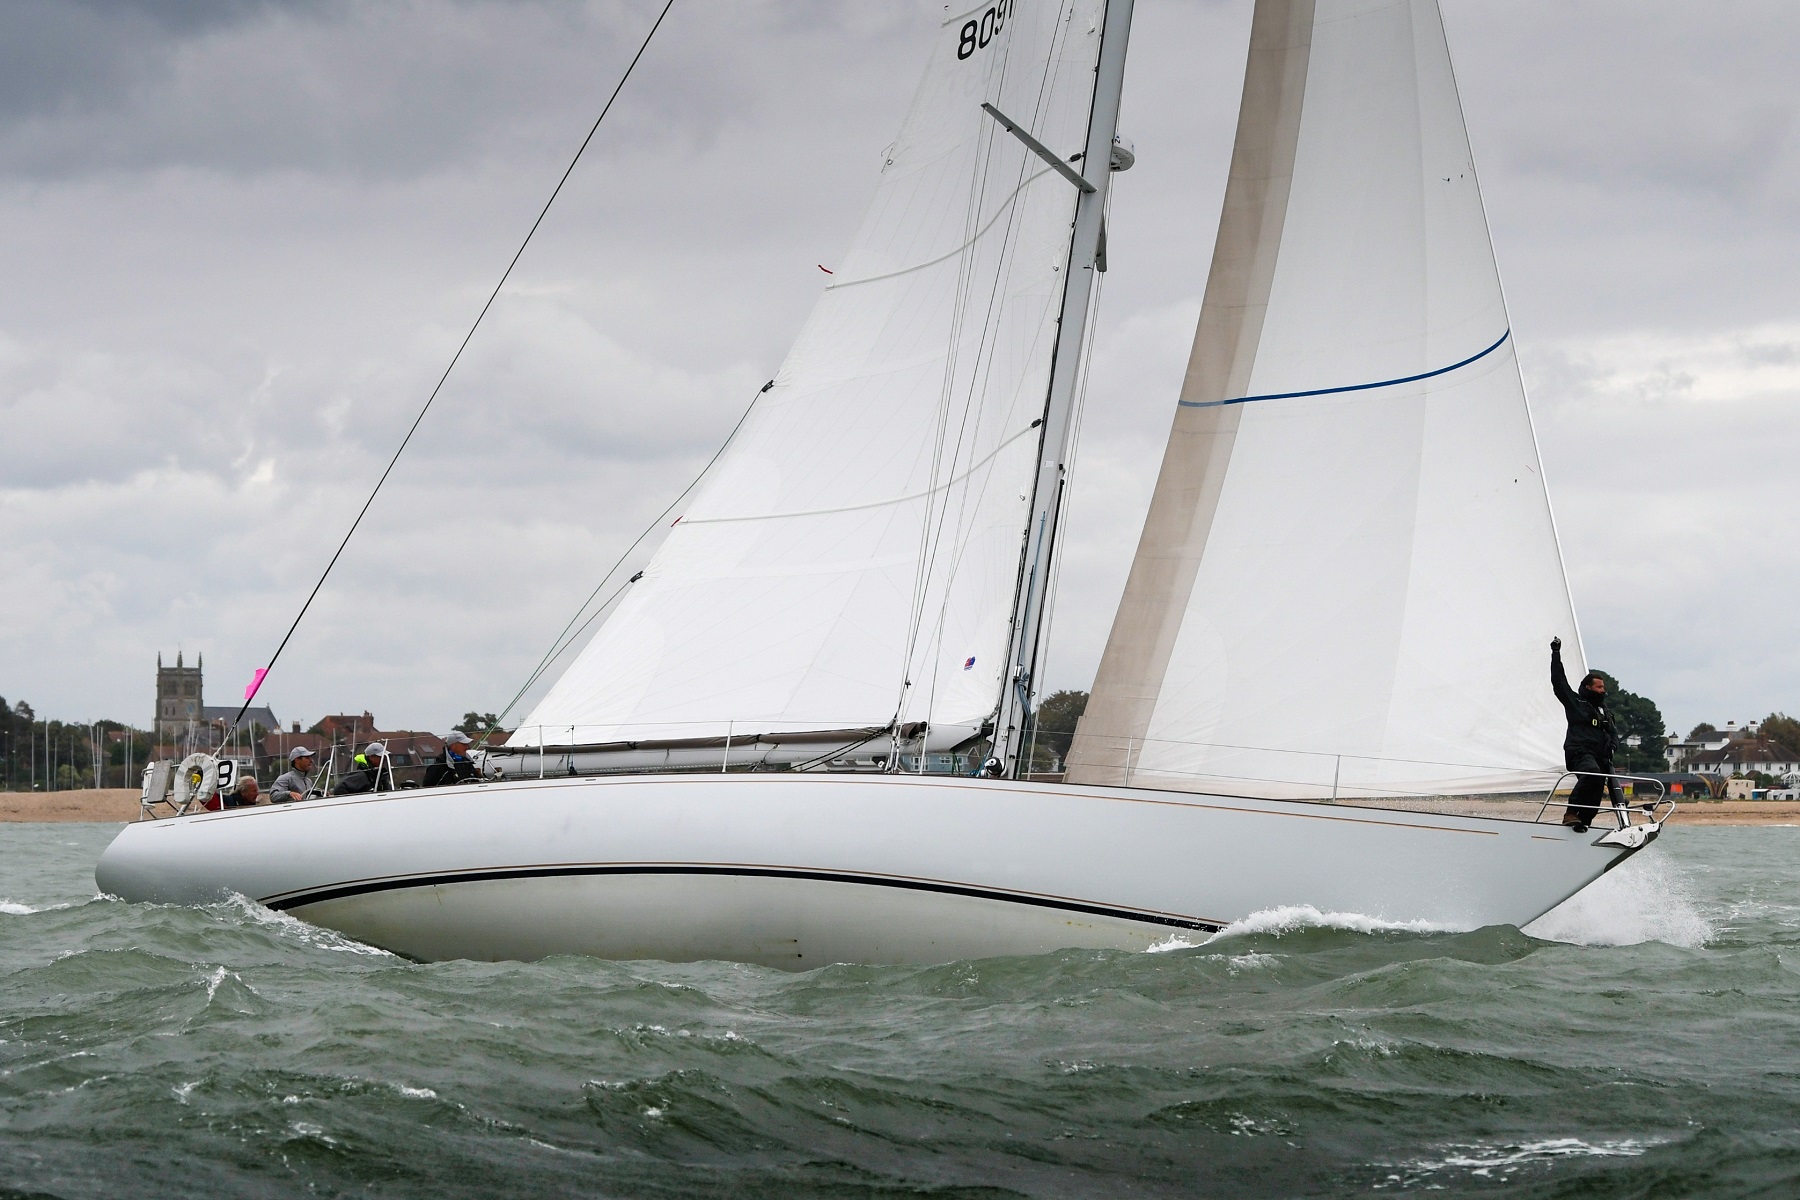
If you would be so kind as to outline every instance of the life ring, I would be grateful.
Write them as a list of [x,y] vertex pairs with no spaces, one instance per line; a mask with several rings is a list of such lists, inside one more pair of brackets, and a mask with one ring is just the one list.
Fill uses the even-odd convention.
[[177,768],[169,801],[178,814],[187,812],[191,805],[203,805],[218,793],[219,761],[216,757],[196,751],[185,758]]

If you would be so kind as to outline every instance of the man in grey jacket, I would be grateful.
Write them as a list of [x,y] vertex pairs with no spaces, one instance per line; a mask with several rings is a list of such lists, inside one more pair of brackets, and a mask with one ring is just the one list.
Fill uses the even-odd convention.
[[277,778],[271,788],[270,801],[275,804],[283,804],[313,798],[314,786],[311,776],[314,765],[313,750],[296,746],[289,751],[290,769]]

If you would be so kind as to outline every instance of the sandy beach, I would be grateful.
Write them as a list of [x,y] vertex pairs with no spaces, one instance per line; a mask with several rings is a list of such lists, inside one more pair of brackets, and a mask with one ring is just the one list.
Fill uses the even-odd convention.
[[[0,822],[123,822],[138,819],[139,793],[131,789],[94,789],[46,793],[0,792]],[[1800,802],[1729,801],[1681,803],[1672,823],[1703,825],[1737,825],[1800,824]],[[1397,808],[1513,819],[1531,819],[1540,808],[1537,802],[1512,800],[1496,801],[1442,799],[1405,804],[1375,801],[1351,802],[1366,807]]]
[[135,789],[87,789],[44,793],[20,792],[0,792],[0,822],[124,822],[138,819],[141,794]]

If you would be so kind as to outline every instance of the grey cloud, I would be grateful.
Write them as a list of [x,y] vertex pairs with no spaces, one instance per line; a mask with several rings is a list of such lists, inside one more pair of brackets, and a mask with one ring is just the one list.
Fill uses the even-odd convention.
[[[485,156],[511,161],[549,151],[558,159],[572,151],[661,6],[649,2],[472,4],[444,1],[415,8],[351,4],[217,4],[177,19],[178,5],[127,6],[115,14],[93,7],[32,6],[0,33],[20,62],[10,93],[0,90],[0,176],[60,178],[185,167],[239,173],[308,171],[375,179],[410,179]],[[904,12],[816,3],[800,5],[690,5],[673,15],[638,71],[631,100],[610,120],[604,141],[612,149],[671,144],[703,148],[765,114],[773,98],[767,84],[851,33],[861,40],[905,26]],[[739,46],[767,42],[764,54],[742,55]]]
[[[28,45],[42,63],[0,75],[0,518],[0,655],[7,687],[60,716],[144,715],[155,648],[203,648],[223,695],[263,660],[427,393],[654,12],[650,3],[435,3],[9,7],[0,13],[0,56]],[[268,687],[283,717],[369,705],[384,719],[429,724],[502,702],[608,563],[690,479],[785,352],[859,217],[942,5],[681,1]],[[1686,723],[1799,705],[1794,566],[1764,553],[1795,533],[1780,471],[1799,451],[1779,373],[1800,339],[1800,270],[1790,71],[1800,27],[1790,6],[1443,1],[1589,654]],[[1088,684],[1138,532],[1204,283],[1233,129],[1250,5],[1140,0],[1123,121],[1141,156],[1113,199],[1110,258],[1049,669],[1051,687]],[[1716,396],[1758,371],[1757,396]],[[1720,586],[1734,563],[1755,586]]]
[[22,117],[80,112],[116,106],[136,86],[166,72],[168,56],[179,42],[245,21],[270,6],[265,0],[15,0],[0,9],[0,120],[13,121]]

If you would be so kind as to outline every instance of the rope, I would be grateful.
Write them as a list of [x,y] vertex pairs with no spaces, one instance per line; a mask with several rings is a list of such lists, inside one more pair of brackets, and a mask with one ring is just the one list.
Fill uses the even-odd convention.
[[[285,634],[264,671],[264,678],[271,671],[371,506],[465,350],[586,150],[672,7],[674,0],[667,1],[560,179],[434,387]],[[234,733],[254,698],[252,691],[234,717],[226,735]]]

